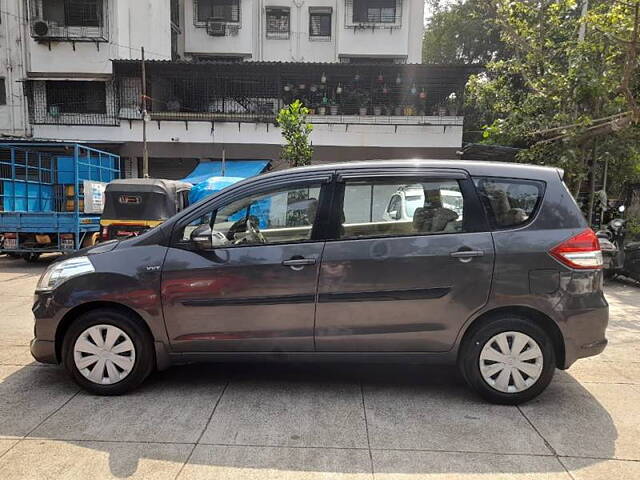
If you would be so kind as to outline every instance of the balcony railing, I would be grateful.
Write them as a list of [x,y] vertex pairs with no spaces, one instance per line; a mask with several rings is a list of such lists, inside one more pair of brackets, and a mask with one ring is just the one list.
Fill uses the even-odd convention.
[[[470,70],[459,67],[432,67],[423,65],[319,64],[255,62],[222,63],[149,62],[147,66],[147,90],[149,115],[152,120],[274,122],[280,108],[298,99],[310,109],[310,121],[317,123],[335,123],[439,125],[459,123],[461,94]],[[119,116],[123,118],[139,117],[139,100],[141,96],[141,85],[139,79],[139,61],[115,61],[114,66],[120,103]]]
[[[477,68],[460,66],[332,64],[256,62],[226,63],[222,62],[200,63],[149,61],[147,65],[147,110],[152,121],[187,121],[274,123],[279,110],[296,99],[301,101],[310,109],[309,122],[318,124],[403,125],[460,125],[462,121],[461,94],[467,79]],[[37,124],[79,125],[117,125],[124,120],[141,120],[142,81],[139,60],[114,60],[114,79],[109,81],[67,81],[33,80],[25,82],[31,122]]]

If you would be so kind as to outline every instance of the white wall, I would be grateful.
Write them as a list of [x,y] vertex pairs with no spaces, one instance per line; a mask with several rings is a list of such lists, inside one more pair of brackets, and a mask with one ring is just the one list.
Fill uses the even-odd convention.
[[219,37],[214,37],[207,34],[206,28],[194,26],[194,7],[193,0],[184,0],[184,27],[183,31],[185,48],[185,52],[193,54],[230,55],[253,56],[254,14],[252,7],[252,1],[245,0],[240,2],[240,27],[237,35],[230,35]]
[[[462,126],[397,126],[397,132],[394,125],[349,125],[348,129],[342,124],[331,125],[315,124],[311,137],[313,144],[319,146],[404,147],[460,148],[462,144]],[[216,122],[213,133],[209,122],[189,122],[187,127],[184,122],[162,121],[159,129],[156,122],[148,123],[147,136],[149,142],[214,143],[234,143],[278,145],[282,143],[281,131],[272,125],[253,123],[228,123]],[[119,127],[74,126],[70,127],[47,125],[34,125],[34,135],[40,137],[78,141],[97,142],[140,142],[142,138],[142,122],[133,121],[131,128],[128,121],[123,121]]]
[[[408,63],[420,63],[424,12],[424,0],[403,0],[401,27],[397,28],[354,29],[346,27],[345,12],[345,0],[241,0],[241,26],[238,35],[215,37],[208,36],[205,28],[194,26],[194,15],[193,0],[184,0],[184,45],[186,54],[241,55],[256,61],[338,62],[341,56],[394,56],[406,58]],[[269,6],[290,7],[290,39],[267,39],[265,32],[265,22],[266,10]],[[333,7],[331,41],[309,40],[309,7]]]
[[94,74],[110,74],[112,70],[111,59],[126,58],[140,58],[140,47],[144,46],[147,59],[171,59],[170,10],[169,0],[103,0],[107,2],[108,42],[97,43],[83,42],[38,42],[30,36],[27,28],[27,41],[30,63],[28,68],[30,72],[62,74],[69,73]]
[[0,5],[0,75],[5,81],[6,105],[0,105],[0,133],[12,135],[24,135],[27,130],[24,99],[21,80],[25,77],[25,60],[24,43],[22,39],[21,22],[20,18],[24,17],[22,0],[1,0]]

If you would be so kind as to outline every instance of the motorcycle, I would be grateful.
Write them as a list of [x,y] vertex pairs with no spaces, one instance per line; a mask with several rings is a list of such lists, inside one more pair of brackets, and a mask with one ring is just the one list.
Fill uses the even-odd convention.
[[[640,282],[640,242],[635,242],[624,244],[626,233],[626,220],[621,218],[616,218],[607,224],[606,229],[596,232],[602,250],[604,271],[605,278],[613,278],[619,275],[631,278]],[[624,205],[619,208],[620,213],[624,212]]]

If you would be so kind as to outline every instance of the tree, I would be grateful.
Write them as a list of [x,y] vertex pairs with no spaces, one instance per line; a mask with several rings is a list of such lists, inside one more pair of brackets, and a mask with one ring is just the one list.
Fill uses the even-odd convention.
[[305,107],[300,100],[295,100],[294,102],[281,109],[278,114],[276,120],[276,124],[281,128],[283,136],[287,143],[282,147],[281,158],[287,161],[291,167],[295,167],[307,165],[311,163],[313,152],[309,137],[314,127],[306,121],[309,109]]
[[[586,180],[590,193],[594,192],[596,182],[601,176],[603,162],[607,160],[613,171],[637,172],[640,111],[637,100],[639,91],[638,68],[640,0],[591,0],[590,10],[584,16],[581,2],[574,0],[489,0],[485,4],[511,54],[487,64],[487,72],[470,80],[467,91],[467,103],[475,112],[482,112],[484,142],[513,145],[524,148],[518,159],[529,162],[555,165],[565,168],[567,180],[576,196],[582,190]],[[586,35],[580,35],[581,29],[586,29]],[[594,207],[591,199],[589,211]]]
[[435,11],[427,23],[423,39],[423,63],[450,64],[484,64],[502,57],[506,46],[500,39],[500,32],[489,11],[486,7],[486,0],[456,0],[456,2],[443,6],[436,3],[431,8]]

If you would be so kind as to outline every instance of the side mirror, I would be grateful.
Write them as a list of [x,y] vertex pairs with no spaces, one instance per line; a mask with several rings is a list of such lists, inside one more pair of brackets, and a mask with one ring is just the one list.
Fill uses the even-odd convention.
[[191,243],[198,249],[206,250],[213,248],[212,233],[211,227],[207,224],[202,224],[193,230],[190,236]]
[[621,205],[618,207],[618,211],[621,213],[622,213],[625,211],[626,207],[623,205]]

